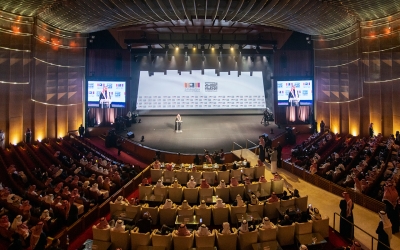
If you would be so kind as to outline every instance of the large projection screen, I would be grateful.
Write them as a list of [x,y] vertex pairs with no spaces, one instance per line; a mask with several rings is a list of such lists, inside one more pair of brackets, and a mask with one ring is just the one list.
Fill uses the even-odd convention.
[[313,80],[304,80],[298,79],[300,80],[278,80],[276,85],[277,97],[277,102],[278,106],[288,106],[289,104],[290,93],[292,89],[296,92],[296,95],[299,101],[299,105],[304,106],[308,106],[313,105]]
[[160,110],[221,109],[266,109],[263,81],[263,76],[261,71],[253,71],[251,77],[250,72],[242,72],[238,78],[238,71],[222,72],[217,76],[214,69],[204,69],[204,76],[200,70],[193,70],[190,72],[181,72],[180,74],[175,70],[169,70],[166,75],[162,72],[155,72],[153,76],[149,76],[149,71],[140,71],[140,75],[137,99],[137,110]]
[[87,90],[87,97],[88,107],[100,107],[102,99],[107,99],[108,103],[107,107],[112,108],[121,108],[125,107],[126,99],[126,81],[88,81]]

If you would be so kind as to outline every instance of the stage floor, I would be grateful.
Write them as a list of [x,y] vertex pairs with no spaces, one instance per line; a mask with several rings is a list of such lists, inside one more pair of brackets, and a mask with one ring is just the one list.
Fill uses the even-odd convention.
[[[154,149],[172,152],[179,152],[183,154],[203,154],[205,148],[211,152],[222,149],[226,152],[232,151],[234,142],[245,148],[247,139],[258,144],[258,137],[266,132],[273,139],[281,134],[285,132],[284,128],[278,129],[278,127],[273,121],[267,126],[261,124],[262,115],[217,115],[215,116],[182,116],[182,133],[178,133],[174,132],[175,116],[140,116],[141,123],[134,124],[120,135],[126,136],[127,131],[133,131],[135,136],[133,140],[140,143],[144,146]],[[252,143],[248,142],[248,148],[255,147]],[[139,142],[142,135],[146,140],[143,142]],[[274,129],[274,134],[270,135],[270,128]],[[236,144],[234,149],[241,149]]]

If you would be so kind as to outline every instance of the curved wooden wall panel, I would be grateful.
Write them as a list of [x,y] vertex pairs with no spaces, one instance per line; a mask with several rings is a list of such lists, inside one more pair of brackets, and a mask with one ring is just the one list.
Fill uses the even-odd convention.
[[27,128],[31,128],[34,140],[50,137],[56,137],[65,136],[69,130],[76,130],[82,122],[83,116],[83,96],[82,92],[85,71],[86,37],[81,34],[62,31],[49,26],[38,20],[31,17],[26,17],[0,11],[0,84],[1,88],[0,97],[0,128],[6,131],[6,143],[15,144],[24,140],[24,133]]

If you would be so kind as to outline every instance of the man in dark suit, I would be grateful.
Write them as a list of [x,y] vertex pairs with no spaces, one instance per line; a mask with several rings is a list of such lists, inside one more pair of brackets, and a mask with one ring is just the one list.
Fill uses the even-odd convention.
[[82,137],[83,137],[85,128],[84,128],[82,124],[81,124],[79,128],[78,127],[79,136]]

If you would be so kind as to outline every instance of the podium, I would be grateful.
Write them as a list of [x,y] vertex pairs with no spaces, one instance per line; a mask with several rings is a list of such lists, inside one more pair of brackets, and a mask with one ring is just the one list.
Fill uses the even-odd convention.
[[175,121],[175,132],[177,133],[181,133],[182,131],[182,121]]
[[298,98],[289,98],[289,106],[300,106],[300,99]]
[[111,102],[111,100],[109,99],[101,99],[100,102],[100,108],[110,108]]

